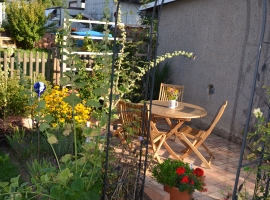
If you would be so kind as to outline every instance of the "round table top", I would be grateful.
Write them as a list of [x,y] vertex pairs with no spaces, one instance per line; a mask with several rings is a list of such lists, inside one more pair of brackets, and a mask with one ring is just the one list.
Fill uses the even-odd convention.
[[198,118],[203,117],[207,115],[207,111],[204,109],[200,107],[195,105],[182,102],[178,102],[178,107],[177,107],[174,109],[169,108],[169,103],[168,101],[152,100],[152,108],[151,110],[152,114],[157,115],[168,118]]

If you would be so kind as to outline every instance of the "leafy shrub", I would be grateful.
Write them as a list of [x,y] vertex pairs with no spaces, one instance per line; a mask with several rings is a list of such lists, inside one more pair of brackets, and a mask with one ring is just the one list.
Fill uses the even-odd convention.
[[39,40],[44,34],[46,29],[45,24],[47,19],[44,13],[47,5],[40,2],[40,0],[35,0],[30,3],[21,0],[19,1],[14,1],[7,4],[6,11],[7,19],[8,23],[6,29],[10,31],[11,37],[15,39],[17,44],[18,45],[25,49],[33,49],[35,42]]
[[45,79],[42,75],[38,75],[33,78],[26,76],[18,77],[20,76],[15,76],[11,78],[8,77],[8,72],[5,72],[0,70],[0,117],[2,118],[6,118],[9,116],[23,116],[21,117],[29,116],[31,113],[31,109],[29,106],[29,97],[35,95],[31,86],[32,78],[33,80],[46,82],[45,83],[47,87],[47,91],[44,93],[47,94],[51,89],[51,84],[45,80]]
[[3,118],[5,113],[9,116],[24,116],[26,113],[26,108],[28,100],[27,96],[25,95],[20,95],[21,92],[24,91],[24,86],[23,86],[19,84],[20,80],[16,77],[7,79],[7,82],[5,81],[3,76],[1,76],[0,83],[2,84],[6,84],[6,88],[1,87],[0,96],[0,117],[2,117]]

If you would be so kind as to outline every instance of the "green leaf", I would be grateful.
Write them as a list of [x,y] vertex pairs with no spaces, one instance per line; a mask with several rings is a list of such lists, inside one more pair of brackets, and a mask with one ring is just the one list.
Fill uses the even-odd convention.
[[41,132],[45,131],[47,129],[51,128],[51,127],[48,123],[44,122],[45,123],[41,123],[39,129]]
[[46,108],[46,101],[45,100],[42,100],[38,101],[38,107],[42,108],[42,109]]
[[107,95],[109,93],[108,88],[97,88],[93,90],[93,93],[98,96]]
[[22,195],[17,193],[16,195],[15,193],[15,200],[21,200],[22,199]]
[[45,168],[41,169],[42,172],[49,173],[54,172],[56,168],[54,167],[50,167],[52,168]]
[[78,89],[86,86],[86,83],[84,82],[75,82],[74,84],[76,89],[77,87]]
[[61,79],[60,77],[60,84],[63,86],[65,86],[69,84],[70,82],[70,78],[66,77],[62,77]]
[[81,99],[78,97],[73,93],[68,96],[63,98],[63,101],[67,103],[71,106],[75,106],[81,102]]
[[90,107],[100,108],[99,107],[101,106],[99,102],[100,101],[92,100],[87,100],[86,105]]
[[71,130],[72,128],[72,124],[65,124],[65,129],[67,130]]
[[[81,78],[81,75],[77,74],[73,76],[73,79],[76,80]],[[76,86],[76,88],[77,88],[77,87]]]
[[250,169],[250,167],[249,166],[245,166],[244,169],[244,171],[249,171]]
[[43,118],[45,119],[47,123],[51,123],[54,119],[55,118],[50,115],[47,115]]
[[75,191],[83,191],[84,185],[84,181],[80,178],[76,178],[71,184],[71,188]]
[[58,141],[55,135],[51,134],[48,134],[48,139],[47,140],[49,144],[57,144],[58,142]]
[[[11,187],[19,187],[19,178],[20,178],[20,175],[18,175],[18,176],[10,179],[11,185],[10,185]],[[12,186],[11,185],[12,185]]]
[[44,180],[44,183],[48,183],[50,181],[48,175],[49,174],[42,175],[44,176],[43,182]]
[[69,178],[73,176],[73,173],[70,172],[69,168],[67,168],[63,170],[58,174],[57,178],[58,178],[60,183],[64,185],[66,185],[66,183],[68,179]]
[[20,187],[23,187],[28,185],[30,183],[27,182],[25,182],[21,184]]
[[72,131],[73,130],[67,129],[63,131],[63,135],[68,136]]
[[38,183],[36,186],[36,190],[37,194],[41,194],[42,190],[42,188]]
[[[79,199],[82,200],[89,200],[89,197],[86,192],[81,192],[83,193],[80,193]],[[97,199],[97,200],[101,198],[99,196],[97,197],[94,196],[94,198],[90,198],[92,199],[90,200],[94,200],[95,197]]]
[[77,194],[70,188],[68,188],[65,192],[66,195],[75,196]]
[[59,199],[59,195],[62,193],[62,189],[60,185],[55,185],[51,187],[50,190],[50,195],[57,198],[58,199]]
[[5,187],[9,185],[9,182],[0,182],[0,187],[4,188]]
[[66,163],[72,159],[72,155],[70,154],[65,154],[65,155],[61,157],[61,162]]

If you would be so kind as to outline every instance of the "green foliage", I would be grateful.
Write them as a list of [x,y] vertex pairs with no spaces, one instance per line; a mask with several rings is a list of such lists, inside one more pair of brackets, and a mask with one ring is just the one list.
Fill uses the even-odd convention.
[[95,24],[97,25],[93,25],[93,30],[98,32],[102,32],[105,31],[104,26],[103,24]]
[[[27,115],[27,109],[26,109],[28,97],[24,95],[20,95],[20,94],[25,88],[21,85],[19,84],[20,80],[16,75],[14,78],[7,78],[7,81],[6,86],[7,84],[6,90],[1,90],[0,93],[0,115],[3,119],[4,115],[5,117],[12,116],[23,116]],[[1,79],[0,81],[1,85],[5,83],[5,79]]]
[[[258,179],[257,177],[255,184],[254,194],[253,199],[269,199],[270,196],[265,196],[265,194],[270,191],[265,191],[268,179],[269,179],[269,174],[270,166],[266,163],[269,162],[270,148],[270,124],[269,119],[265,118],[264,113],[258,108],[254,109],[253,113],[256,119],[256,123],[254,126],[254,132],[249,132],[247,138],[249,147],[251,151],[249,151],[247,155],[247,159],[251,161],[255,161],[259,162],[258,160],[262,159],[262,166],[257,165],[246,167],[244,171],[257,175]],[[270,96],[270,87],[263,86],[266,90],[268,97]],[[262,151],[262,146],[264,146],[264,151]],[[262,152],[263,153],[263,157],[261,157]],[[270,97],[268,100],[270,101]]]
[[3,154],[1,151],[0,154],[0,166],[1,170],[0,177],[0,182],[3,182],[11,180],[9,179],[15,176],[19,173],[18,167],[11,163],[10,158],[8,154]]
[[3,165],[10,160],[9,155],[10,154],[6,154],[2,156],[0,152],[0,163]]
[[50,7],[63,6],[63,4],[64,4],[62,0],[41,0],[41,3],[47,5],[47,7]]
[[163,66],[160,64],[155,67],[155,79],[153,93],[153,99],[158,99],[159,95],[160,85],[162,83],[168,83],[168,84],[172,83],[171,78],[172,72],[172,68],[169,62],[165,62]]
[[[8,140],[9,145],[13,148],[19,158],[23,160],[30,160],[35,158],[39,156],[38,153],[38,146],[36,141],[38,140],[36,132],[27,132],[27,133],[23,130],[19,130],[18,128],[14,128],[14,132],[12,135],[8,136],[9,135],[6,136]],[[41,137],[40,140],[41,146],[40,144],[40,149],[41,155],[46,156],[51,153],[52,155],[50,147],[47,143],[45,137]]]
[[46,29],[45,25],[46,21],[45,10],[47,5],[40,2],[40,0],[34,0],[30,2],[27,2],[23,0],[18,1],[13,1],[7,4],[6,11],[8,26],[7,28],[10,33],[12,38],[16,40],[18,46],[20,46],[25,49],[30,49],[34,48],[35,42],[39,40],[44,34]]

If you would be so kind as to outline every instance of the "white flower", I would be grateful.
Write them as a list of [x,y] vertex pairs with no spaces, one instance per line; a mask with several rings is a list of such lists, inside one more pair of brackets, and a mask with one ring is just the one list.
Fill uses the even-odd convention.
[[254,114],[256,118],[260,118],[264,115],[263,114],[260,109],[261,108],[256,108],[258,109],[254,109],[253,114]]

